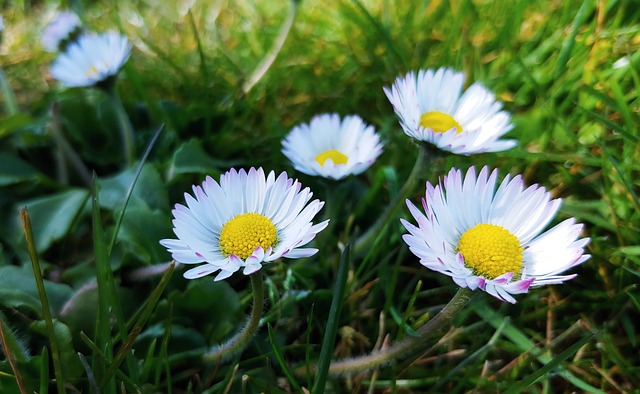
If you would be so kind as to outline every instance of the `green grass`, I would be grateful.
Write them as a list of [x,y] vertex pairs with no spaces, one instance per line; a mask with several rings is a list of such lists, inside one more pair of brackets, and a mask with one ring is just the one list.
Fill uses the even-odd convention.
[[[128,35],[135,49],[116,86],[136,133],[137,158],[141,158],[161,124],[165,126],[139,173],[122,168],[117,116],[108,97],[93,89],[62,89],[46,74],[53,57],[37,45],[41,28],[57,4],[52,1],[3,2],[4,32],[0,49],[0,65],[17,101],[17,110],[0,96],[0,305],[5,346],[0,359],[0,392],[20,392],[6,351],[11,353],[28,392],[56,391],[54,357],[60,357],[67,392],[89,392],[98,385],[106,392],[228,393],[287,392],[299,386],[311,391],[315,377],[292,373],[299,367],[326,359],[327,351],[337,358],[355,356],[380,347],[386,334],[394,341],[410,334],[448,302],[457,289],[451,280],[423,268],[401,240],[404,228],[394,219],[364,256],[351,256],[338,322],[330,312],[343,245],[370,226],[400,190],[418,155],[414,144],[403,134],[382,89],[403,73],[421,68],[451,66],[490,86],[513,116],[516,149],[493,154],[448,157],[426,170],[410,198],[418,202],[426,180],[433,182],[450,168],[489,165],[546,187],[564,201],[557,221],[573,216],[586,225],[591,260],[573,270],[579,277],[564,284],[532,290],[512,306],[480,294],[454,320],[456,328],[415,361],[352,377],[328,377],[324,392],[532,392],[634,392],[640,385],[638,318],[640,314],[640,143],[639,9],[630,1],[443,1],[301,0],[281,51],[263,77],[247,91],[242,89],[275,45],[291,4],[286,1],[226,0],[187,3],[151,1],[71,2],[88,27],[101,31],[117,28]],[[267,301],[260,329],[246,351],[222,364],[201,362],[202,355],[241,329],[252,300],[250,281],[240,273],[219,284],[208,278],[191,281],[182,278],[183,266],[161,279],[170,256],[157,241],[171,236],[171,206],[184,201],[183,194],[209,174],[215,179],[231,166],[286,170],[327,203],[320,215],[333,221],[314,241],[320,252],[311,259],[291,260],[265,268]],[[357,113],[382,134],[386,150],[370,170],[360,176],[332,184],[294,171],[280,151],[281,138],[295,125],[323,112]],[[44,315],[18,213],[27,206],[52,317]],[[338,333],[334,346],[322,348],[327,320]],[[97,174],[94,196],[85,176],[93,170]],[[78,155],[75,163],[65,143]],[[55,333],[59,349],[50,347]]]

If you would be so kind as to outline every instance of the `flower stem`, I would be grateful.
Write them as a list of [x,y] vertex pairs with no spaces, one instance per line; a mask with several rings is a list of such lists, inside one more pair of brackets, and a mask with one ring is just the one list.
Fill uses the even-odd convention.
[[[466,288],[460,288],[454,296],[441,311],[424,325],[416,330],[418,336],[407,336],[402,340],[384,349],[375,351],[368,355],[349,359],[335,361],[331,363],[329,370],[330,375],[346,375],[366,371],[370,371],[382,367],[390,365],[426,350],[432,343],[431,339],[435,336],[440,335],[448,328],[452,319],[467,303],[471,298],[473,292]],[[295,372],[304,373],[304,366]],[[311,371],[315,372],[316,367],[312,366]]]
[[258,329],[260,320],[262,316],[264,296],[262,273],[259,271],[250,276],[252,286],[253,298],[253,304],[251,314],[247,323],[239,332],[225,343],[216,347],[215,349],[203,355],[204,360],[217,363],[223,361],[245,349]]
[[113,107],[116,113],[117,118],[121,135],[121,141],[123,149],[123,156],[127,167],[133,163],[135,155],[134,131],[121,99],[114,86],[110,86],[105,89],[112,102]]
[[388,205],[386,209],[374,224],[362,235],[355,241],[354,248],[355,255],[361,255],[364,249],[371,246],[372,243],[382,231],[386,225],[394,216],[411,191],[412,191],[416,184],[420,175],[427,162],[428,151],[423,146],[419,146],[419,153],[412,170],[406,181],[392,202]]

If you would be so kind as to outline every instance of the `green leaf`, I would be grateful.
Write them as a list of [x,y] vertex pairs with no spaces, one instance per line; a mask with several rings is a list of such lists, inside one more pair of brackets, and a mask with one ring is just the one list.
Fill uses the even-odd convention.
[[[53,323],[54,330],[59,346],[61,364],[63,368],[63,375],[66,380],[74,381],[81,377],[84,373],[84,369],[74,347],[71,332],[68,326],[58,320],[54,320]],[[40,320],[32,323],[30,327],[33,331],[42,335],[47,336],[47,332],[46,325],[44,320]]]
[[127,211],[123,219],[122,226],[118,235],[118,239],[127,242],[126,246],[140,260],[148,264],[155,264],[161,261],[165,261],[170,258],[165,249],[157,242],[161,239],[171,237],[173,234],[168,226],[170,219],[167,214],[168,211],[152,210],[147,207],[141,206],[136,207],[130,207]]
[[241,310],[241,303],[237,292],[226,282],[215,282],[211,280],[205,281],[190,281],[187,290],[183,292],[173,292],[169,297],[176,310],[180,310],[185,318],[191,319],[193,327],[200,330],[204,336],[215,342],[224,339],[235,326]]
[[[167,210],[169,206],[169,202],[164,183],[154,166],[150,164],[145,164],[138,179],[132,194],[127,210],[141,205],[145,205],[151,208]],[[136,168],[132,167],[112,177],[98,179],[99,191],[99,199],[102,208],[106,208],[112,210],[121,210],[129,188],[136,174]]]
[[4,152],[0,152],[0,186],[5,186],[21,182],[30,181],[37,179],[39,175],[38,170],[30,164],[11,154]]
[[228,163],[214,159],[206,153],[200,140],[192,139],[181,145],[175,152],[172,165],[174,174],[195,173],[212,175],[216,175],[215,173],[219,168],[228,166]]
[[18,208],[27,207],[31,218],[37,252],[42,253],[48,249],[52,243],[65,237],[74,222],[84,207],[89,195],[88,191],[81,189],[71,189],[63,192],[38,198],[24,202],[18,204]]
[[30,124],[34,123],[34,119],[26,113],[17,113],[0,119],[0,138],[7,136],[17,130],[23,127],[29,126]]
[[[30,266],[25,265],[21,267],[15,266],[6,266],[0,267],[0,304],[6,307],[15,308],[25,307],[36,313],[40,316],[42,308],[33,272]],[[73,290],[68,285],[56,283],[45,280],[44,284],[52,311],[53,316],[57,316],[65,302],[72,296]]]

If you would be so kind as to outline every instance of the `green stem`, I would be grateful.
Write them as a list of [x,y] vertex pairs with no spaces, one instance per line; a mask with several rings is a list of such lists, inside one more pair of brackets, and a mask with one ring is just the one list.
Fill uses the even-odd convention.
[[3,71],[0,68],[0,90],[4,96],[6,109],[8,115],[14,115],[18,113],[18,108],[15,96],[9,84]]
[[258,329],[263,310],[264,294],[262,273],[259,271],[250,276],[252,286],[253,298],[253,304],[251,314],[247,323],[238,333],[223,344],[218,346],[213,350],[203,355],[205,361],[217,363],[221,362],[238,353],[245,349]]
[[69,161],[80,177],[85,186],[90,187],[92,182],[92,177],[91,173],[87,168],[78,154],[64,136],[61,125],[60,109],[58,103],[53,103],[51,109],[51,122],[49,128],[50,132],[57,144],[63,158]]
[[121,99],[114,86],[111,86],[106,89],[107,94],[110,98],[118,120],[120,133],[121,133],[121,141],[123,149],[123,156],[127,167],[133,163],[135,156],[135,148],[134,131]]
[[392,202],[388,205],[386,209],[374,224],[362,235],[356,240],[354,248],[355,255],[361,255],[364,249],[371,246],[373,242],[380,234],[389,221],[394,217],[398,210],[417,183],[427,162],[428,150],[424,147],[419,145],[419,153],[412,170],[406,181]]
[[[416,331],[419,336],[409,336],[385,349],[375,351],[368,355],[359,357],[332,362],[329,371],[330,375],[346,375],[366,371],[370,371],[382,367],[390,365],[426,350],[432,343],[431,339],[435,336],[440,335],[446,331],[450,325],[452,319],[467,303],[471,298],[473,291],[466,288],[460,288],[458,291],[445,307],[434,317]],[[295,372],[304,373],[304,367]],[[313,366],[312,371],[316,370]]]
[[49,306],[48,299],[44,285],[44,282],[35,245],[35,241],[27,208],[20,209],[20,215],[27,246],[29,252],[36,283],[42,306],[42,312],[46,327],[51,349],[51,353],[56,380],[57,392],[62,394],[66,393],[58,343],[56,334],[54,328],[52,314]]

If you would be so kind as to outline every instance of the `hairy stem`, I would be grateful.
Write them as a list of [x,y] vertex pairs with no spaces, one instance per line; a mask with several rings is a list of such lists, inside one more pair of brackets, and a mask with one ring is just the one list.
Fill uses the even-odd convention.
[[[416,330],[418,336],[409,336],[394,344],[384,349],[375,351],[367,355],[343,360],[337,360],[331,363],[329,370],[329,374],[334,376],[339,375],[347,375],[366,371],[370,371],[397,363],[397,362],[424,351],[431,345],[434,337],[439,336],[447,330],[454,316],[465,306],[472,296],[473,292],[466,288],[460,288],[454,296],[441,311],[424,325]],[[305,374],[305,367],[296,369],[296,373],[301,374]],[[317,366],[311,366],[311,371],[315,372]]]

